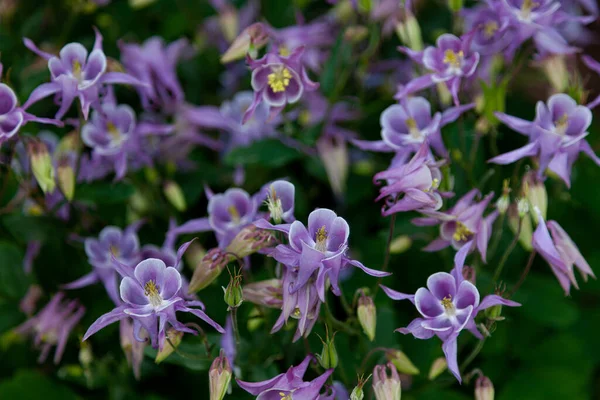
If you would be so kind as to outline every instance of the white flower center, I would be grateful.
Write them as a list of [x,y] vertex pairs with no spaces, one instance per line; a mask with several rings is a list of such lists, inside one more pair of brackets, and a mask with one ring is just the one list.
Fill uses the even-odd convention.
[[328,235],[327,230],[326,232],[326,227],[323,225],[322,227],[318,229],[315,236],[316,236],[315,240],[316,244],[315,248],[319,251],[324,252],[327,250],[327,246],[326,242]]
[[163,300],[159,292],[159,289],[156,285],[154,281],[151,280],[147,282],[146,283],[144,287],[144,293],[148,298],[153,307],[157,307],[161,305],[163,301]]

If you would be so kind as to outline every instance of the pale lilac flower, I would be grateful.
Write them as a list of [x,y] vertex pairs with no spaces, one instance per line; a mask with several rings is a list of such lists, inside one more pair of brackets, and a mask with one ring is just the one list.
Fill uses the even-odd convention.
[[85,312],[85,308],[76,300],[68,300],[64,298],[64,293],[58,292],[50,301],[39,313],[14,329],[16,333],[22,335],[32,335],[34,338],[34,346],[42,350],[37,362],[43,363],[47,358],[52,347],[56,346],[53,360],[55,364],[59,363],[65,350],[68,338],[71,331],[80,320]]
[[441,82],[445,83],[453,97],[455,105],[459,105],[458,93],[462,79],[470,77],[474,74],[480,59],[480,55],[471,49],[471,42],[475,32],[471,32],[459,38],[450,34],[443,34],[436,40],[436,46],[429,46],[423,51],[418,52],[402,46],[398,49],[408,55],[414,62],[425,67],[429,74],[422,76],[411,81],[399,89],[395,97],[397,100],[401,100],[410,94],[417,92]]
[[385,204],[382,210],[382,216],[388,216],[397,212],[416,211],[435,211],[440,209],[443,203],[443,197],[451,197],[453,193],[438,191],[442,178],[442,174],[439,168],[445,161],[435,162],[429,155],[429,149],[427,143],[423,143],[418,151],[408,163],[397,166],[392,166],[388,169],[374,175],[374,182],[387,180],[387,185],[382,187],[376,201],[385,199]]
[[[374,367],[373,374],[373,389],[376,400],[400,400],[401,396],[401,382],[400,377],[396,368],[390,361],[385,365],[378,365]],[[390,370],[390,376],[388,376],[386,368]]]
[[100,233],[98,239],[94,238],[89,238],[85,239],[85,249],[89,262],[93,268],[91,272],[72,282],[61,286],[66,289],[78,289],[99,282],[103,284],[111,300],[117,305],[121,303],[118,288],[118,276],[112,260],[113,256],[119,262],[125,265],[132,270],[135,265],[141,260],[140,255],[139,240],[137,234],[140,224],[136,223],[123,230],[117,227],[111,226],[105,227]]
[[569,295],[571,284],[577,289],[579,289],[574,273],[574,266],[578,269],[585,282],[589,276],[596,278],[591,268],[584,258],[575,244],[564,230],[556,221],[551,221],[545,222],[539,209],[536,207],[536,211],[538,218],[538,226],[533,235],[532,242],[533,248],[547,261],[558,280],[566,295]]
[[400,102],[389,107],[382,113],[380,119],[382,140],[372,142],[360,140],[351,141],[363,150],[393,152],[397,154],[400,159],[405,160],[412,154],[417,152],[423,143],[427,143],[440,157],[448,157],[448,152],[442,140],[441,128],[448,124],[453,122],[463,113],[475,107],[474,103],[449,108],[443,112],[436,112],[432,117],[430,104],[424,97],[403,98]]
[[25,295],[21,300],[19,304],[19,309],[30,318],[34,313],[36,308],[36,304],[42,296],[43,294],[42,288],[38,284],[33,284],[29,286],[29,287]]
[[276,116],[282,111],[286,104],[296,103],[301,97],[304,91],[315,91],[320,85],[310,80],[301,62],[305,47],[301,46],[292,51],[288,56],[284,56],[274,49],[260,59],[255,60],[247,56],[247,61],[252,71],[251,85],[254,91],[254,98],[252,103],[246,111],[243,118],[243,123],[249,120],[260,103],[264,102],[269,106],[271,116]]
[[475,31],[471,45],[473,50],[478,52],[482,55],[494,55],[501,52],[506,49],[514,38],[515,30],[511,25],[511,18],[509,13],[499,4],[503,1],[491,1],[484,2],[470,9],[463,9],[462,12],[465,18],[465,28],[466,32]]
[[333,369],[326,370],[322,375],[309,382],[305,382],[303,378],[313,357],[309,355],[303,361],[300,365],[290,367],[286,373],[282,373],[271,379],[259,382],[248,382],[235,379],[240,387],[260,400],[280,399],[284,398],[308,400],[323,400],[331,398],[320,392],[327,379],[333,373]]
[[295,195],[295,186],[290,182],[283,180],[277,180],[264,185],[261,189],[259,193],[260,198],[264,198],[269,211],[269,219],[271,219],[277,224],[281,223],[281,221],[288,223],[295,221],[294,213]]
[[450,370],[460,383],[461,379],[457,361],[457,337],[464,328],[480,339],[484,338],[475,325],[475,318],[479,312],[495,305],[521,306],[517,303],[503,298],[497,295],[488,295],[480,303],[480,295],[476,287],[470,282],[463,279],[462,266],[463,259],[458,263],[451,273],[439,272],[430,276],[427,281],[427,287],[422,287],[413,295],[404,294],[381,285],[385,293],[394,300],[410,300],[416,307],[422,317],[414,319],[406,328],[400,328],[395,330],[404,334],[410,334],[419,339],[429,339],[435,335],[443,341],[443,350]]
[[[119,331],[120,333],[120,341],[121,347],[126,356],[128,365],[133,369],[134,377],[139,381],[141,377],[141,367],[144,357],[144,349],[146,345],[146,341],[139,341],[135,339],[133,320],[130,318],[125,318],[120,321]],[[145,333],[141,333],[142,336],[145,336]]]
[[429,212],[430,217],[413,219],[413,223],[419,226],[427,226],[440,224],[440,237],[432,242],[423,249],[426,251],[438,251],[451,245],[456,250],[461,250],[468,253],[476,248],[485,263],[488,243],[491,236],[493,223],[499,214],[496,210],[484,218],[483,214],[493,197],[493,193],[488,194],[482,201],[478,203],[474,201],[475,197],[480,194],[477,189],[473,189],[456,202],[454,207],[445,212]]
[[497,117],[512,129],[524,135],[529,137],[529,143],[523,147],[493,158],[489,162],[500,164],[510,164],[521,158],[534,156],[539,160],[538,177],[542,177],[547,168],[556,173],[570,188],[570,179],[571,169],[580,152],[584,153],[600,166],[600,159],[596,156],[588,142],[584,138],[589,134],[588,130],[592,121],[592,112],[586,107],[577,105],[576,101],[565,94],[555,94],[549,98],[547,104],[538,101],[536,108],[536,119],[532,122],[501,113],[496,113]]
[[99,31],[95,29],[95,42],[91,54],[80,43],[69,43],[62,48],[58,57],[40,50],[30,39],[24,37],[24,43],[27,48],[48,61],[48,65],[51,75],[51,82],[40,85],[33,91],[24,106],[26,108],[42,99],[52,95],[60,95],[60,107],[55,117],[60,120],[65,115],[77,96],[79,99],[84,118],[87,119],[91,105],[98,101],[102,85],[118,84],[141,85],[146,85],[130,75],[119,72],[106,72],[107,66],[107,60],[102,48],[102,36]]
[[[224,333],[224,329],[210,318],[204,311],[204,304],[197,300],[186,301],[183,297],[181,275],[175,268],[166,266],[162,260],[150,258],[140,262],[132,271],[122,264],[118,272],[124,276],[120,286],[120,293],[123,303],[110,312],[100,317],[90,326],[83,339],[85,340],[98,331],[110,324],[128,317],[133,319],[134,335],[137,341],[143,341],[140,335],[142,327],[150,337],[151,347],[162,349],[165,342],[167,325],[172,326],[175,330],[193,334],[198,333],[180,322],[176,318],[176,311],[192,313],[216,329],[219,333]],[[180,247],[178,253],[179,259],[189,244],[189,242]]]

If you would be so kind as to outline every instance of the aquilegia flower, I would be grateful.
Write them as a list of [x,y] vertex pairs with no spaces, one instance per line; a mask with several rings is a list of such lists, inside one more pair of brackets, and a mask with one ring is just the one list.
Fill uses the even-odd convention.
[[292,399],[313,400],[324,400],[333,398],[324,394],[320,394],[321,390],[327,379],[333,373],[333,369],[326,370],[322,375],[309,382],[305,382],[303,378],[313,357],[309,355],[297,366],[290,367],[286,373],[282,373],[271,379],[259,382],[248,382],[235,379],[240,387],[260,400],[267,400],[271,399],[282,400]]
[[453,97],[455,105],[459,105],[458,93],[462,79],[473,75],[479,62],[480,54],[471,50],[471,42],[473,38],[472,32],[459,38],[451,34],[443,34],[436,40],[436,46],[429,46],[423,51],[414,51],[403,46],[398,49],[408,55],[414,62],[425,67],[430,73],[415,79],[399,89],[395,97],[398,101],[411,94],[417,92],[441,82],[445,83]]
[[382,129],[381,134],[382,140],[373,142],[358,140],[351,141],[361,149],[375,151],[392,151],[397,153],[400,163],[404,162],[411,154],[416,153],[423,143],[427,143],[440,157],[447,157],[448,153],[441,136],[441,128],[454,121],[463,113],[475,107],[474,103],[446,109],[443,113],[437,112],[432,117],[430,104],[424,97],[403,98],[400,102],[389,107],[381,114],[380,121]]
[[68,300],[64,299],[64,293],[58,292],[50,301],[39,313],[16,328],[15,332],[22,335],[33,335],[35,347],[41,348],[41,352],[37,362],[43,363],[46,360],[52,347],[57,346],[53,358],[55,365],[59,363],[64,352],[70,332],[80,320],[85,312],[85,308],[76,300]]
[[570,292],[571,283],[575,288],[579,289],[574,273],[574,266],[578,269],[585,282],[589,276],[595,277],[593,271],[580,252],[576,245],[565,231],[556,221],[551,221],[545,222],[539,209],[536,207],[535,211],[538,216],[538,226],[533,235],[532,244],[535,250],[547,261],[558,280],[566,295]]
[[495,305],[520,306],[520,304],[503,298],[497,295],[488,295],[480,303],[480,295],[476,287],[470,282],[463,278],[462,265],[457,264],[452,273],[440,272],[431,275],[427,281],[427,287],[419,288],[414,295],[403,294],[381,285],[387,295],[394,300],[410,300],[416,307],[422,317],[414,319],[406,328],[400,328],[395,330],[404,334],[410,334],[419,339],[429,339],[435,335],[443,341],[442,348],[446,357],[449,369],[460,383],[461,379],[457,361],[457,337],[464,328],[480,339],[484,339],[475,324],[475,318],[479,312]]
[[284,56],[274,49],[257,61],[247,56],[247,61],[252,71],[251,83],[255,94],[253,101],[244,114],[243,123],[250,119],[258,105],[263,102],[269,105],[272,117],[280,113],[287,103],[292,104],[300,99],[304,91],[315,91],[320,85],[310,80],[301,61],[304,50],[303,45],[292,51],[288,56]]
[[565,94],[555,94],[549,98],[546,104],[541,101],[537,103],[535,120],[531,122],[501,113],[496,113],[497,117],[512,129],[529,137],[529,143],[523,147],[490,159],[489,162],[500,164],[509,164],[525,157],[537,157],[539,165],[537,175],[541,178],[547,168],[556,173],[569,187],[572,166],[580,152],[584,153],[600,166],[600,159],[596,155],[589,144],[584,138],[589,134],[588,130],[592,121],[592,113],[587,107],[579,105],[572,98]]
[[40,85],[33,91],[23,107],[26,108],[42,99],[55,94],[60,94],[61,104],[55,118],[60,119],[65,115],[76,97],[79,98],[84,118],[87,119],[90,107],[94,103],[99,100],[100,91],[102,84],[115,84],[146,85],[127,73],[115,72],[106,72],[107,60],[102,48],[102,36],[99,31],[95,30],[95,43],[92,51],[88,56],[88,51],[79,43],[69,43],[62,48],[58,57],[40,50],[30,39],[24,37],[24,43],[27,48],[48,61],[48,65],[51,75],[51,82]]
[[474,30],[474,36],[471,45],[473,50],[478,52],[482,55],[493,55],[502,52],[510,43],[514,36],[514,29],[511,29],[510,20],[510,15],[501,5],[502,0],[497,1],[483,2],[475,7],[468,9],[463,9],[462,13],[465,17],[465,30],[468,32]]
[[[167,325],[172,326],[176,331],[198,334],[176,319],[176,311],[192,313],[216,329],[219,333],[224,333],[224,329],[210,318],[204,311],[204,306],[202,302],[197,300],[188,301],[183,298],[181,274],[174,268],[166,266],[162,260],[149,258],[139,263],[133,272],[124,267],[118,270],[123,276],[120,286],[120,293],[123,303],[110,312],[105,314],[96,320],[89,328],[83,338],[85,340],[98,331],[110,324],[128,317],[133,318],[134,337],[139,341],[144,341],[139,334],[143,327],[150,338],[152,347],[162,349],[165,342]],[[180,257],[190,243],[186,243],[177,251]]]
[[118,288],[118,276],[112,261],[113,256],[119,262],[127,266],[132,269],[140,260],[140,248],[137,233],[140,223],[129,225],[123,232],[120,228],[113,226],[107,226],[100,233],[98,239],[94,238],[89,238],[85,239],[85,249],[89,262],[93,268],[91,272],[76,280],[62,286],[66,289],[78,289],[101,281],[110,297],[116,305],[121,304]]

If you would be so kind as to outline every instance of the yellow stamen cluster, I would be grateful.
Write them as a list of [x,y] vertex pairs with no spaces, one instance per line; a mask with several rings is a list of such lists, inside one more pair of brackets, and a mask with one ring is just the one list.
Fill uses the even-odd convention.
[[268,84],[274,93],[283,92],[288,87],[292,76],[290,72],[286,67],[281,66],[272,68],[272,73],[267,76]]
[[565,134],[568,127],[569,119],[567,114],[565,112],[559,119],[554,122],[555,126],[555,130],[557,134],[563,135]]
[[156,284],[153,280],[149,280],[144,286],[144,293],[149,300],[151,304],[155,307],[159,306],[162,302],[162,298],[159,292],[159,289]]
[[453,235],[453,239],[456,241],[464,241],[468,240],[469,236],[473,234],[474,233],[461,222],[457,220],[455,231]]
[[79,79],[81,76],[82,71],[82,67],[81,63],[77,60],[74,60],[72,64],[72,71],[74,76]]
[[430,188],[423,191],[427,192],[438,189],[440,184],[440,180],[438,178],[434,178],[432,181],[432,184]]
[[233,222],[237,223],[240,221],[240,217],[239,213],[237,209],[234,205],[232,205],[228,207],[227,210],[231,217]]
[[484,33],[485,37],[489,39],[490,38],[494,35],[499,28],[498,23],[495,21],[488,21],[484,26]]
[[450,295],[446,296],[441,300],[441,303],[446,310],[450,310],[454,309],[454,306],[452,302],[452,296]]
[[290,52],[289,48],[285,46],[281,46],[279,49],[279,54],[284,57],[286,57],[290,55]]
[[283,392],[279,392],[279,394],[281,398],[281,400],[292,400],[292,396],[290,392],[290,394],[286,394]]
[[410,136],[416,139],[420,138],[421,134],[416,121],[414,118],[408,118],[405,122],[405,123],[409,130]]
[[120,253],[119,249],[115,246],[111,245],[109,248],[111,254],[117,257],[121,254]]
[[455,68],[459,68],[461,65],[462,61],[464,57],[464,54],[462,50],[457,53],[451,49],[447,49],[444,54],[444,57],[443,62],[446,64],[451,66]]
[[326,245],[327,233],[326,228],[327,227],[323,226],[317,230],[315,241],[316,241],[316,249],[323,252],[327,250]]
[[121,135],[121,133],[119,129],[110,121],[106,123],[106,129],[113,139],[119,139]]

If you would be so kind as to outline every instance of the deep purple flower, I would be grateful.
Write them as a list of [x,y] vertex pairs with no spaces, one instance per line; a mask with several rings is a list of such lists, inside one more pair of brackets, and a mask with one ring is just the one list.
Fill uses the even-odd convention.
[[314,91],[320,85],[310,80],[301,62],[305,47],[301,46],[295,49],[287,56],[283,56],[275,49],[256,61],[248,56],[247,61],[252,71],[251,85],[254,91],[254,98],[252,103],[246,111],[243,118],[243,124],[250,119],[258,105],[263,102],[269,106],[271,117],[279,114],[286,104],[296,103],[301,97],[304,91]]
[[94,238],[89,238],[85,239],[85,249],[89,262],[93,268],[91,272],[76,280],[62,286],[66,289],[78,289],[98,282],[102,282],[110,298],[117,305],[121,303],[118,290],[118,276],[112,260],[113,256],[118,261],[132,269],[140,260],[140,254],[139,241],[137,233],[140,223],[131,225],[123,231],[120,228],[112,226],[105,227],[100,233],[98,239]]
[[448,157],[448,152],[442,140],[440,128],[454,121],[463,113],[475,107],[474,103],[449,108],[442,113],[438,112],[432,116],[430,103],[423,97],[402,98],[399,104],[395,104],[387,108],[381,115],[380,119],[382,140],[373,142],[358,140],[352,142],[360,148],[366,150],[377,151],[396,152],[401,160],[405,160],[412,154],[417,152],[423,143],[427,143],[440,157]]
[[22,335],[34,335],[34,343],[37,348],[41,348],[41,352],[37,362],[41,363],[45,361],[52,347],[57,346],[53,358],[55,365],[59,363],[64,352],[70,332],[80,320],[85,312],[85,308],[76,300],[68,300],[64,299],[64,293],[58,292],[50,301],[39,313],[16,328],[15,332]]
[[417,52],[402,46],[398,49],[408,55],[414,62],[425,67],[430,73],[415,79],[399,89],[395,97],[397,100],[401,100],[411,93],[417,92],[441,82],[445,83],[453,97],[455,105],[459,105],[458,93],[462,79],[473,75],[479,62],[480,54],[470,49],[474,31],[459,38],[450,34],[443,34],[436,40],[436,46],[429,46],[423,51]]
[[440,272],[431,275],[427,281],[427,287],[418,289],[415,295],[404,294],[385,287],[381,286],[387,295],[394,300],[410,300],[416,307],[422,318],[416,318],[405,328],[395,330],[404,334],[410,334],[419,339],[429,339],[435,335],[443,341],[442,348],[446,357],[449,369],[460,382],[461,378],[457,360],[457,337],[464,328],[480,339],[484,339],[475,324],[475,318],[480,311],[496,305],[521,306],[517,303],[503,298],[497,295],[488,295],[480,303],[480,295],[476,287],[462,276],[462,262],[453,269],[452,273]]
[[[100,317],[90,326],[83,339],[85,340],[101,329],[114,322],[129,317],[133,318],[135,340],[143,341],[140,335],[141,329],[144,328],[150,338],[152,347],[162,349],[165,343],[167,323],[178,331],[194,334],[198,333],[180,322],[176,318],[176,311],[192,313],[213,327],[222,334],[225,330],[205,314],[203,303],[197,300],[187,301],[183,298],[182,287],[182,279],[180,274],[174,267],[167,267],[163,261],[151,258],[143,261],[138,264],[133,272],[124,266],[118,270],[123,276],[120,286],[120,293],[123,303],[110,312]],[[185,243],[178,251],[179,259],[189,244]],[[190,307],[201,307],[199,309]]]
[[121,42],[119,46],[121,51],[121,61],[130,75],[147,84],[147,86],[137,87],[144,109],[149,110],[159,110],[163,112],[171,113],[178,105],[184,101],[184,93],[176,74],[176,65],[179,59],[190,56],[194,52],[187,39],[183,38],[166,45],[161,37],[153,36],[140,45]]
[[564,230],[556,221],[549,221],[546,223],[543,219],[540,210],[536,207],[536,211],[538,218],[538,226],[533,235],[532,244],[535,250],[547,261],[558,280],[566,295],[569,295],[571,284],[576,288],[579,289],[574,273],[574,266],[578,269],[585,282],[589,276],[596,278],[591,268],[584,258],[575,244]]
[[48,96],[60,94],[61,104],[55,118],[60,120],[65,115],[76,97],[79,98],[84,118],[87,119],[91,105],[99,100],[100,90],[103,84],[115,84],[146,85],[127,73],[115,72],[106,72],[107,60],[102,48],[102,36],[99,31],[95,29],[95,43],[92,51],[88,56],[88,51],[80,43],[69,43],[62,48],[58,57],[40,50],[30,39],[24,37],[24,43],[27,48],[48,61],[48,65],[51,75],[51,82],[40,85],[33,91],[23,107],[25,108]]
[[440,209],[443,203],[442,197],[448,197],[454,195],[451,193],[438,191],[442,178],[442,174],[439,168],[445,161],[436,162],[430,158],[427,143],[423,143],[418,151],[408,163],[397,166],[392,165],[389,169],[375,174],[374,181],[387,180],[387,185],[382,187],[376,201],[385,199],[386,203],[382,210],[382,215],[387,216],[399,212],[424,210],[433,211]]
[[438,251],[451,245],[454,249],[469,252],[476,248],[479,252],[484,263],[486,259],[487,247],[491,235],[493,223],[498,216],[498,212],[494,211],[486,217],[482,216],[493,197],[493,193],[488,194],[482,201],[478,203],[474,202],[474,198],[480,193],[477,189],[473,189],[456,202],[454,207],[445,212],[430,212],[431,217],[414,219],[412,222],[419,226],[427,226],[440,224],[440,237],[432,242],[423,249],[426,251]]
[[529,137],[529,143],[518,149],[492,158],[489,162],[500,164],[509,164],[526,156],[537,157],[539,164],[538,175],[541,179],[547,167],[556,174],[570,187],[570,175],[572,166],[580,152],[584,153],[600,166],[600,159],[596,156],[588,142],[584,138],[589,134],[588,129],[592,120],[592,113],[587,107],[578,105],[572,98],[565,94],[555,94],[549,98],[548,103],[538,102],[536,108],[536,119],[532,122],[501,113],[496,113],[497,117],[512,129]]
[[333,369],[328,370],[318,377],[309,382],[305,382],[303,378],[313,357],[309,355],[297,366],[290,367],[286,373],[282,373],[271,379],[259,382],[247,382],[235,379],[240,387],[257,398],[257,400],[278,400],[287,399],[318,400],[325,400],[331,398],[324,394],[320,394],[321,390],[327,379],[333,373]]

